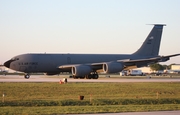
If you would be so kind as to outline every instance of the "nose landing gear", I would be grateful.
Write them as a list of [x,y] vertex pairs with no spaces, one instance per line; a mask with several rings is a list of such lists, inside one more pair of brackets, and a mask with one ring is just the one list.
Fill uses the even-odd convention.
[[29,79],[30,77],[30,75],[29,74],[25,74],[24,77],[25,79]]

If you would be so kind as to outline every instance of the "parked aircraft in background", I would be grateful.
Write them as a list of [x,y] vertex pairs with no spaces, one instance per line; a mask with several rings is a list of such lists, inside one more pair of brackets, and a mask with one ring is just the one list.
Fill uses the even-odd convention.
[[[101,72],[108,73],[112,73],[121,72],[122,70],[126,70],[139,67],[146,66],[151,63],[164,62],[170,59],[170,57],[176,56],[180,55],[180,54],[177,54],[165,56],[159,56],[159,50],[161,39],[164,24],[155,24],[153,28],[149,34],[140,48],[135,52],[131,54],[24,54],[16,56],[4,63],[4,66],[11,69],[25,73],[24,77],[28,79],[29,78],[31,73],[38,73],[40,72],[45,73],[48,75],[52,75],[59,74],[63,72],[68,72],[72,73],[73,77],[76,78],[98,79],[98,73]],[[126,44],[129,45],[130,48],[130,44]]]

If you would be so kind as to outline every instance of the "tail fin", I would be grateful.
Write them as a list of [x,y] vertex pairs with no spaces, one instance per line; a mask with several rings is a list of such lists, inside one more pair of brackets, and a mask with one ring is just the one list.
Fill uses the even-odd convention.
[[155,24],[153,28],[142,45],[134,54],[134,55],[147,56],[157,56],[159,53],[159,51],[161,39],[163,29],[164,28],[162,27],[167,25],[159,24]]

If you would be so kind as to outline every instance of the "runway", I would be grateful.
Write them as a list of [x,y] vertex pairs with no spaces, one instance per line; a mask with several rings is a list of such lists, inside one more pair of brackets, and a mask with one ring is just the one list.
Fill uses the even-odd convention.
[[132,77],[130,78],[126,77],[128,78],[123,78],[117,77],[109,78],[101,77],[98,79],[77,79],[69,78],[66,76],[47,76],[49,77],[42,75],[30,75],[32,76],[28,79],[25,79],[24,76],[15,75],[11,75],[3,76],[5,75],[0,75],[0,82],[58,82],[64,78],[67,78],[68,82],[180,82],[180,78],[167,78],[169,77],[158,78],[160,77],[156,78],[157,77],[148,78],[144,76],[140,78],[134,77],[133,79]]

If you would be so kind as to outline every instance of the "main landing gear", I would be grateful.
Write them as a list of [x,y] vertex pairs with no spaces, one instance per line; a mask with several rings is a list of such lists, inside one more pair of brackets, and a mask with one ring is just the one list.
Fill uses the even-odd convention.
[[99,75],[95,72],[93,73],[88,75],[82,76],[71,76],[75,79],[79,79],[78,78],[82,79],[86,79],[84,78],[89,79],[98,79],[99,77]]
[[88,79],[98,79],[99,78],[98,74],[88,74],[90,75],[86,75],[85,78]]
[[29,79],[30,77],[30,75],[29,74],[25,74],[24,77],[25,79]]

